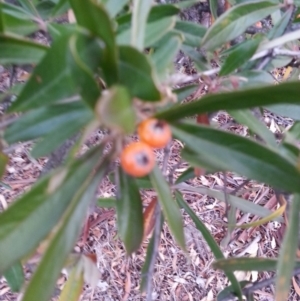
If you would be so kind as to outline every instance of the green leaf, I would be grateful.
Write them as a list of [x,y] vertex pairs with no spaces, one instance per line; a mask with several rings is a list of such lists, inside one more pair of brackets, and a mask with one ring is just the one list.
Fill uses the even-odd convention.
[[166,18],[163,18],[159,20],[149,23],[147,23],[145,37],[145,42],[144,40],[145,47],[149,47],[152,46],[161,39],[164,39],[164,37],[170,30],[174,28],[176,19],[175,17],[170,17]]
[[[60,136],[62,132],[72,134],[73,130],[71,129],[77,130],[87,124],[93,117],[93,113],[88,109],[84,103],[80,102],[74,102],[67,104],[60,104],[39,108],[31,111],[23,115],[6,129],[4,137],[9,144],[15,143],[19,141],[25,141],[47,136],[56,135]],[[55,140],[59,143],[63,141],[58,136]],[[68,136],[62,135],[66,138]]]
[[224,76],[229,74],[249,61],[250,59],[255,53],[259,45],[260,41],[260,39],[250,39],[238,45],[229,55],[226,59],[220,70],[219,75],[220,76]]
[[250,1],[235,6],[228,10],[218,18],[214,24],[209,28],[206,34],[202,40],[202,47],[209,51],[212,51],[226,43],[242,34],[247,28],[257,22],[266,17],[273,12],[279,9],[278,4],[270,1]]
[[99,47],[96,42],[95,39],[87,38],[81,35],[73,35],[70,39],[69,47],[72,57],[72,61],[71,66],[73,79],[79,91],[79,93],[87,104],[93,109],[100,95],[100,89],[94,77],[94,73],[96,69],[99,64],[100,60],[101,51],[99,51]]
[[33,21],[34,17],[31,13],[29,13],[25,10],[18,6],[9,4],[8,3],[0,2],[0,10],[2,13],[2,17],[4,29],[4,33],[9,33],[23,35],[27,35],[36,31],[40,28],[37,23]]
[[96,107],[96,113],[101,123],[102,123],[107,127],[111,129],[112,128],[124,133],[129,134],[133,132],[136,126],[136,115],[133,106],[132,100],[126,87],[122,86],[114,86],[107,91],[102,96],[98,101]]
[[173,94],[174,92],[177,96],[177,101],[180,102],[182,101],[192,94],[198,87],[199,89],[199,85],[191,84],[193,85],[188,85],[181,88],[180,88],[173,90]]
[[261,86],[265,86],[273,84],[274,80],[274,79],[271,74],[266,71],[262,70],[246,70],[235,74],[235,76],[237,76],[239,80],[239,87],[242,88],[257,88]]
[[115,208],[116,206],[116,202],[117,202],[116,198],[98,198],[96,202],[96,205],[100,207],[107,208]]
[[159,4],[161,5],[156,5],[152,6],[148,17],[147,23],[149,23],[160,20],[160,19],[164,18],[178,15],[179,12],[180,14],[180,9],[178,9],[175,5],[167,4]]
[[298,239],[300,220],[299,221],[300,201],[300,195],[296,193],[290,203],[289,217],[287,229],[284,236],[280,250],[277,267],[277,274],[275,286],[276,293],[275,298],[276,301],[287,300],[289,295],[291,278],[292,278],[292,273],[295,265],[296,257],[296,253],[298,246]]
[[2,11],[2,9],[0,9],[0,33],[4,33],[4,17]]
[[34,109],[60,101],[63,101],[75,95],[76,91],[76,88],[72,79],[71,72],[68,62],[68,49],[69,38],[63,35],[61,38],[55,41],[42,60],[36,67],[26,85],[17,99],[10,108],[10,111],[25,111],[30,109]]
[[268,145],[271,147],[277,148],[277,143],[275,138],[271,131],[265,126],[265,124],[255,117],[250,110],[230,110],[228,113],[238,122],[245,125],[252,131],[262,138],[266,143]]
[[99,155],[99,148],[89,153],[79,160],[78,159],[67,167],[47,176],[43,178],[29,191],[0,215],[0,273],[6,270],[17,261],[33,250],[58,222],[65,212],[75,195],[82,188],[88,176],[94,173],[95,166],[99,159],[101,151]]
[[144,47],[144,39],[146,31],[146,26],[148,15],[150,11],[152,4],[152,0],[135,0],[133,3],[132,17],[131,36],[131,45],[137,48],[138,50],[143,51]]
[[269,40],[271,40],[279,37],[283,35],[290,21],[291,17],[293,13],[293,9],[291,6],[283,15],[279,21],[280,22],[277,22],[269,32],[268,35]]
[[9,160],[8,156],[1,152],[0,153],[0,180],[5,172],[6,168],[6,166]]
[[9,285],[10,288],[12,292],[20,292],[20,291],[25,280],[23,269],[23,268],[20,262],[15,263],[15,264],[5,271],[4,276]]
[[183,230],[183,224],[181,215],[177,203],[173,199],[170,188],[158,167],[156,166],[153,171],[150,175],[150,179],[152,183],[153,187],[156,191],[158,195],[158,199],[161,205],[164,216],[165,217],[171,232],[179,246],[184,250],[186,249],[185,244],[185,240]]
[[78,267],[74,267],[71,271],[68,276],[68,279],[65,284],[59,298],[59,301],[76,301],[80,300],[80,296],[81,296],[84,284],[84,282],[83,271],[80,271]]
[[[57,2],[56,0],[56,5],[53,9],[51,15],[53,17],[59,16],[65,13],[70,7],[70,5],[68,1],[66,0],[58,0]],[[66,25],[65,23],[64,25]]]
[[291,118],[295,120],[300,120],[300,102],[299,105],[293,104],[276,105],[266,106],[265,108],[278,115],[287,117]]
[[300,173],[296,166],[296,161],[294,165],[288,160],[283,157],[276,151],[247,138],[219,130],[204,126],[185,123],[181,123],[172,126],[174,136],[182,142],[195,153],[200,155],[205,154],[215,162],[215,166],[219,166],[219,170],[234,171],[251,179],[255,179],[287,191],[296,192],[300,191],[299,183]]
[[[278,259],[262,258],[240,257],[236,257],[238,258],[230,258],[222,259],[218,260],[213,263],[213,268],[218,269],[229,271],[275,271],[277,268]],[[296,267],[300,267],[300,261],[296,261]]]
[[217,20],[218,18],[218,0],[211,0],[209,1],[210,11],[212,16],[214,20]]
[[176,184],[180,184],[178,183],[184,182],[190,179],[195,178],[195,172],[193,167],[190,167],[184,171],[178,178],[175,183]]
[[9,35],[4,35],[0,34],[0,43],[1,47],[0,58],[0,64],[25,64],[38,63],[42,58],[45,54],[48,48],[44,45],[27,40],[22,38]]
[[[163,39],[166,34],[167,33],[174,27],[175,23],[175,17],[164,17],[164,18],[153,21],[146,24],[146,30],[144,40],[144,47],[148,47],[152,46],[161,39]],[[117,36],[117,41],[119,45],[130,45],[130,27],[127,28],[127,29],[120,32]]]
[[208,64],[207,63],[206,59],[203,54],[199,53],[201,52],[197,50],[193,47],[187,45],[183,45],[181,48],[182,51],[193,60],[194,63],[197,70],[201,71],[205,71],[210,68]]
[[[195,224],[196,228],[200,231],[203,237],[207,243],[216,259],[223,259],[225,258],[221,250],[213,237],[203,222],[198,218],[194,212],[187,204],[183,199],[182,195],[178,192],[176,190],[175,194],[177,203],[178,203],[180,207],[184,209],[185,211],[191,218]],[[226,276],[227,276],[231,283],[234,291],[236,293],[240,300],[242,300],[242,294],[240,285],[233,273],[225,271]]]
[[161,112],[156,115],[158,118],[170,121],[178,120],[178,119],[198,114],[223,110],[229,110],[250,108],[263,106],[283,103],[296,104],[300,104],[299,96],[300,92],[300,87],[299,82],[288,82],[283,84],[244,90],[224,93],[207,95],[193,102],[175,106],[172,108]]
[[177,54],[181,44],[181,40],[179,36],[175,34],[171,35],[168,35],[168,38],[164,39],[164,41],[163,45],[156,50],[155,51],[151,58],[155,67],[157,73],[162,77],[165,75],[168,70],[167,67],[168,67],[172,64],[173,65],[174,58],[176,54]]
[[215,158],[208,153],[204,153],[204,152],[200,154],[195,152],[188,147],[187,146],[182,149],[181,155],[183,159],[189,163],[194,167],[197,168],[197,167],[201,167],[207,171],[207,172],[214,173],[221,170],[218,164],[218,161],[215,161]]
[[[227,300],[236,299],[236,298],[233,293],[233,285],[231,284],[223,289],[223,290],[218,293],[216,301],[222,301]],[[248,285],[252,283],[249,281],[241,281],[239,282],[238,282],[241,288],[244,289],[246,285]],[[255,301],[251,298],[253,297],[252,294],[247,294],[247,301]],[[245,300],[243,295],[243,298],[240,300]]]
[[175,3],[175,6],[181,9],[184,9],[189,8],[189,7],[199,3],[199,0],[184,0],[186,1],[181,1],[177,3]]
[[125,5],[130,1],[128,0],[101,0],[100,3],[102,3],[112,19],[118,15],[122,10]]
[[157,101],[161,99],[160,91],[158,89],[154,80],[152,68],[145,54],[140,52],[134,48],[129,46],[119,46],[119,53],[120,57],[119,66],[120,83],[127,87],[132,97],[137,97],[142,100],[153,101]]
[[[62,36],[70,36],[76,32],[77,32],[78,25],[76,24],[64,24],[48,23],[47,26],[48,31],[52,39],[52,41],[56,41],[58,39]],[[52,43],[53,45],[53,42]]]
[[124,243],[126,248],[127,254],[131,254],[137,250],[142,242],[143,236],[143,209],[141,197],[137,186],[133,178],[127,175],[119,168],[117,177],[119,177],[118,181],[119,183],[117,200],[116,204],[117,216],[118,230],[118,234]]
[[[160,229],[156,229],[156,226],[154,229],[152,236],[148,245],[147,250],[146,257],[142,268],[141,275],[141,279],[140,290],[141,292],[145,292],[147,291],[147,287],[148,281],[153,281],[149,279],[152,275],[149,272],[149,270],[154,263],[152,262],[153,258],[153,253],[157,250],[154,250],[154,241],[156,237],[160,237],[160,234],[162,230],[163,222],[163,216],[161,216],[161,220]],[[156,232],[159,231],[159,233]]]
[[103,52],[103,56],[101,65],[103,69],[104,73],[105,79],[108,85],[112,85],[112,84],[117,82],[118,78],[117,67],[117,52],[115,40],[115,35],[113,30],[113,26],[109,16],[107,12],[102,5],[96,3],[90,0],[85,1],[77,0],[70,0],[70,3],[73,9],[78,24],[86,28],[90,31],[95,35],[103,40],[106,46]]
[[[272,214],[273,212],[266,208],[252,202],[236,196],[227,193],[227,199],[230,204],[235,207],[246,213],[252,214],[263,218]],[[225,197],[224,192],[204,187],[193,187],[184,183],[179,183],[173,187],[181,190],[192,193],[197,193],[203,195],[207,195],[225,203],[226,201]],[[280,218],[273,219],[281,223],[283,220],[280,216]]]
[[37,300],[42,301],[48,301],[55,286],[57,278],[69,253],[70,253],[75,244],[82,227],[83,221],[86,216],[88,209],[88,207],[92,200],[95,199],[95,194],[99,183],[106,174],[110,159],[103,157],[99,161],[99,155],[98,160],[96,161],[92,172],[89,173],[79,186],[74,187],[72,196],[64,215],[57,226],[57,228],[49,245],[27,288],[22,300],[27,301]]
[[39,16],[33,1],[27,0],[17,0],[18,4],[20,4],[23,8],[25,10],[29,13],[37,17],[39,17]]
[[175,29],[179,31],[183,34],[184,38],[184,42],[183,43],[192,47],[199,47],[202,39],[205,34],[207,29],[203,26],[202,25],[186,21],[177,21],[175,27]]

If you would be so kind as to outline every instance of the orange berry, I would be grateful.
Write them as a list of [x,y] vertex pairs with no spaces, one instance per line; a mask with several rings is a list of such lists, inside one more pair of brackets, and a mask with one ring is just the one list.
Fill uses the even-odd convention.
[[151,119],[147,119],[139,124],[138,129],[138,134],[141,140],[142,141],[146,143],[150,146],[154,148],[163,148],[171,141],[172,135],[170,127],[165,121],[160,120],[153,118],[149,118]]
[[133,142],[124,148],[121,154],[121,165],[124,171],[128,174],[135,177],[141,177],[145,176],[151,172],[154,167],[155,163],[155,158],[153,150],[145,143],[141,142]]

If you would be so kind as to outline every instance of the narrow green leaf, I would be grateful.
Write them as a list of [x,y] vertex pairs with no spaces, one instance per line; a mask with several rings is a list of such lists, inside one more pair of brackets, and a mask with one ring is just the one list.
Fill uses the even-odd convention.
[[205,34],[207,30],[206,27],[202,26],[202,25],[186,21],[177,21],[175,27],[175,29],[179,31],[183,34],[184,38],[183,44],[193,47],[199,47],[202,39]]
[[267,147],[247,138],[219,130],[204,126],[185,123],[181,123],[173,126],[172,128],[174,136],[182,142],[195,153],[201,155],[205,155],[215,161],[215,166],[219,166],[219,170],[233,171],[245,176],[248,178],[257,180],[285,190],[286,191],[296,192],[300,191],[299,183],[300,175],[300,171],[297,169],[296,162],[293,164],[282,156],[275,150]]
[[107,157],[99,160],[99,155],[97,161],[96,161],[92,172],[88,174],[78,187],[73,187],[72,192],[73,194],[65,213],[60,222],[51,242],[33,276],[25,292],[22,301],[29,301],[36,300],[43,301],[48,301],[55,286],[57,278],[69,253],[73,248],[81,229],[83,221],[87,213],[88,207],[91,202],[95,197],[96,190],[100,181],[106,174],[109,161]]
[[42,58],[45,54],[48,48],[44,45],[27,40],[19,37],[8,35],[9,34],[4,35],[0,34],[0,43],[1,47],[0,56],[0,64],[12,64],[10,63],[18,64],[25,64],[38,63]]
[[210,173],[214,173],[220,171],[220,167],[218,164],[219,162],[215,160],[215,158],[208,153],[201,152],[203,153],[200,154],[195,152],[188,147],[186,146],[182,149],[181,154],[182,158],[189,163],[194,167],[197,168],[197,167],[201,167]]
[[144,41],[146,26],[148,15],[150,11],[152,3],[152,0],[134,0],[133,3],[132,21],[131,34],[131,45],[135,47],[141,51],[143,51],[144,47]]
[[177,3],[175,3],[175,6],[181,9],[184,9],[189,8],[189,7],[199,3],[199,0],[183,0],[185,1],[181,1]]
[[1,179],[6,169],[6,166],[9,160],[8,156],[3,153],[0,150],[0,179]]
[[59,301],[76,301],[80,300],[80,297],[83,289],[84,283],[84,281],[83,272],[77,269],[79,268],[75,267],[71,270],[71,271],[68,276],[68,280],[64,286],[59,298]]
[[[77,130],[87,124],[93,117],[93,112],[88,109],[84,103],[80,102],[72,102],[74,103],[51,105],[33,110],[23,115],[10,126],[6,129],[4,137],[6,141],[10,144],[22,141],[26,141],[47,136],[51,139],[51,135],[56,135],[58,136],[53,138],[58,144],[62,142],[70,135],[72,135],[73,129]],[[62,139],[58,137],[62,135]],[[66,135],[61,133],[67,133]]]
[[177,8],[177,4],[173,5],[169,4],[159,4],[161,5],[156,5],[152,6],[148,17],[147,23],[150,23],[161,19],[167,17],[175,16],[179,14],[177,13],[180,13],[180,9]]
[[229,74],[249,61],[250,59],[255,53],[259,45],[260,41],[260,39],[249,39],[251,40],[247,40],[237,46],[234,51],[232,51],[226,59],[220,70],[219,75],[220,76],[224,76]]
[[118,229],[118,233],[120,237],[124,243],[126,248],[127,254],[130,254],[134,252],[139,248],[143,238],[143,209],[142,202],[138,187],[133,179],[120,169],[118,170],[119,182],[119,190],[116,205],[117,215]]
[[154,188],[158,194],[158,199],[161,205],[164,216],[165,217],[171,232],[179,246],[185,251],[185,240],[183,230],[183,224],[181,215],[177,203],[173,199],[170,188],[158,167],[156,166],[153,171],[150,175],[150,179]]
[[201,51],[194,49],[196,48],[187,45],[183,45],[181,48],[182,51],[193,60],[194,63],[197,70],[201,71],[205,71],[210,68],[210,67],[207,62],[206,59],[202,53],[199,52]]
[[178,178],[175,183],[176,184],[178,184],[182,182],[186,181],[190,179],[195,178],[195,172],[193,167],[189,167],[191,168],[186,169]]
[[209,1],[210,11],[214,20],[217,20],[218,16],[218,0],[211,0]]
[[33,1],[27,0],[18,0],[17,2],[22,6],[24,10],[25,10],[29,13],[37,17],[39,17],[38,13],[34,4]]
[[180,102],[182,101],[192,94],[199,86],[199,85],[192,84],[192,85],[185,86],[181,88],[179,88],[175,90],[173,90],[173,94],[174,92],[177,96],[177,101]]
[[77,92],[71,76],[71,71],[67,60],[68,54],[68,49],[69,37],[63,36],[54,42],[44,57],[34,70],[32,75],[25,86],[20,95],[10,108],[10,111],[23,111],[31,109],[35,109],[42,106],[52,104],[55,102],[62,101],[72,96]]
[[271,131],[266,127],[264,123],[263,123],[254,116],[250,110],[231,110],[227,112],[238,122],[245,125],[252,131],[255,133],[265,141],[268,146],[272,147],[277,148],[277,143],[275,138]]
[[279,21],[280,22],[277,22],[269,32],[268,35],[269,40],[271,40],[279,37],[284,34],[285,31],[293,13],[293,7],[290,7],[283,15]]
[[[233,293],[233,285],[226,286],[223,290],[218,293],[216,301],[222,301],[227,300],[236,299]],[[242,290],[245,286],[251,284],[251,282],[249,281],[240,281],[239,284]],[[247,301],[251,301],[253,300],[248,298],[252,296],[247,295]],[[241,300],[245,300],[243,295],[243,299]]]
[[[183,199],[182,195],[178,192],[176,190],[175,194],[176,196],[176,200],[180,207],[184,209],[185,211],[191,218],[195,224],[196,228],[200,231],[203,237],[207,243],[216,259],[223,259],[225,258],[221,250],[211,234],[205,225],[196,215]],[[231,283],[234,291],[240,300],[242,300],[242,294],[240,285],[233,273],[225,271],[226,276],[227,276]]]
[[2,9],[0,9],[0,33],[4,33],[4,19]]
[[246,71],[239,72],[235,74],[239,80],[239,87],[242,88],[257,88],[261,86],[273,85],[274,79],[271,74],[264,70],[244,70]]
[[[154,45],[161,39],[163,39],[166,34],[167,33],[174,27],[175,23],[175,17],[165,17],[160,19],[150,22],[146,24],[146,30],[144,38],[144,47],[150,47]],[[119,45],[130,45],[130,27],[127,28],[127,29],[120,32],[117,36],[117,41]]]
[[115,208],[116,206],[116,202],[117,202],[116,198],[98,198],[96,202],[96,205],[100,207],[107,208]]
[[266,109],[271,111],[278,115],[287,117],[291,118],[295,120],[300,120],[300,102],[299,105],[293,104],[275,105],[267,106]]
[[78,24],[86,28],[90,31],[95,35],[102,39],[106,45],[101,65],[102,66],[107,84],[110,85],[117,82],[118,77],[117,68],[117,52],[115,40],[115,35],[113,29],[113,25],[107,12],[103,6],[95,1],[89,0],[85,1],[77,0],[70,0],[70,3],[73,9]]
[[111,0],[105,1],[107,0],[103,0],[99,1],[105,6],[105,8],[109,14],[111,18],[113,18],[117,16],[122,10],[125,5],[130,1],[128,0]]
[[114,86],[103,94],[98,101],[95,110],[100,122],[104,124],[107,128],[114,129],[124,133],[129,134],[133,132],[136,126],[136,114],[132,103],[132,99],[126,87],[118,85],[119,86]]
[[156,50],[155,51],[151,58],[154,64],[156,70],[158,74],[162,77],[165,75],[168,70],[167,67],[168,67],[173,63],[175,55],[177,54],[181,44],[181,40],[179,36],[175,34],[173,35],[169,35],[169,37],[165,40],[163,45]]
[[284,103],[293,104],[300,104],[299,96],[300,92],[300,87],[299,82],[288,82],[282,84],[264,87],[243,90],[225,93],[207,95],[195,101],[181,105],[175,106],[172,108],[161,112],[156,115],[159,118],[170,121],[178,120],[178,119],[198,114],[222,110],[229,110],[250,108]]
[[[263,218],[272,214],[272,211],[266,208],[252,202],[236,196],[229,194],[227,195],[228,203],[246,213],[249,213]],[[194,193],[198,193],[203,195],[207,195],[216,199],[223,202],[226,202],[224,192],[204,187],[193,187],[184,183],[179,183],[173,187],[184,191]],[[280,218],[273,219],[279,222],[283,222],[283,220],[280,216]]]
[[250,1],[235,6],[228,10],[218,18],[214,24],[209,28],[206,34],[202,40],[202,47],[210,51],[212,51],[219,47],[225,43],[239,36],[250,26],[264,18],[273,12],[279,9],[278,4],[270,1]]
[[[54,17],[59,16],[65,13],[70,7],[70,5],[68,1],[66,0],[60,0],[56,1],[56,4],[52,11],[51,16]],[[64,25],[66,25],[65,23]]]
[[300,221],[299,217],[300,207],[300,195],[296,193],[290,203],[289,218],[289,223],[283,239],[278,260],[277,269],[277,274],[275,286],[276,292],[275,296],[275,300],[278,301],[287,300],[289,293],[292,274],[295,265],[296,257],[296,253],[298,246],[298,238]]
[[77,190],[80,189],[87,178],[93,171],[101,153],[98,148],[89,153],[84,157],[73,162],[69,166],[43,178],[29,191],[0,215],[0,273],[4,271],[35,248],[45,237],[58,222],[70,204]]
[[159,20],[149,23],[147,23],[145,37],[145,42],[144,40],[145,47],[149,47],[152,46],[162,38],[163,39],[166,33],[167,33],[172,29],[174,28],[176,19],[175,17],[169,17],[167,18],[163,18]]
[[127,87],[130,92],[131,96],[140,98],[142,100],[153,101],[157,101],[161,99],[160,91],[158,89],[154,80],[153,75],[152,68],[145,54],[140,52],[134,48],[129,46],[119,46],[119,53],[120,57],[119,66],[120,83]]
[[79,91],[79,93],[87,104],[93,109],[100,95],[100,89],[94,77],[94,72],[99,64],[101,52],[97,44],[95,39],[87,38],[81,35],[74,35],[70,38],[69,47],[70,51],[73,59],[71,65],[73,79]]
[[[214,262],[213,264],[213,268],[217,269],[221,269],[221,270],[234,272],[235,271],[275,271],[277,266],[277,259],[261,258],[242,257],[238,257],[236,258],[232,258],[220,259]],[[298,264],[300,267],[300,262]]]
[[[151,7],[150,13],[149,13],[144,36],[144,47],[151,46],[165,35],[170,29],[174,27],[175,23],[175,19],[171,17],[175,17],[180,11],[178,8],[173,5],[167,4],[161,5],[155,5]],[[117,34],[117,40],[118,44],[123,45],[130,45],[131,24],[132,14],[127,14],[117,18],[118,25]]]
[[33,20],[35,16],[25,10],[19,6],[18,6],[3,2],[0,2],[0,10],[2,13],[2,19],[5,33],[9,33],[23,35],[28,35],[38,30],[39,28],[38,24]]
[[158,230],[155,228],[154,229],[152,236],[148,245],[147,250],[146,257],[142,268],[141,275],[141,279],[140,290],[142,293],[147,291],[147,287],[148,281],[152,281],[152,279],[150,280],[149,278],[153,276],[149,273],[150,265],[155,263],[151,262],[153,258],[153,253],[157,250],[154,250],[154,241],[155,237],[160,237],[160,234],[162,230],[163,222],[164,220],[162,215],[161,219],[161,223],[160,226],[159,233],[155,232]]
[[7,270],[5,271],[4,276],[8,283],[11,290],[11,291],[16,292],[20,292],[21,289],[25,280],[23,269],[23,268],[20,262],[17,262]]

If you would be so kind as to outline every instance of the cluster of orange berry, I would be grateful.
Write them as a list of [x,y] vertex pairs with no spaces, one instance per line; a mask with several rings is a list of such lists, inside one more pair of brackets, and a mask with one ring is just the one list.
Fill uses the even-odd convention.
[[152,148],[164,148],[170,141],[172,137],[170,126],[164,121],[153,118],[145,120],[138,125],[138,133],[140,140],[139,142],[133,142],[124,148],[121,154],[121,165],[124,171],[130,175],[136,177],[141,177],[145,176],[151,172],[154,167],[155,163],[155,156]]

